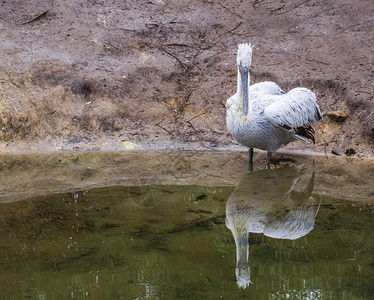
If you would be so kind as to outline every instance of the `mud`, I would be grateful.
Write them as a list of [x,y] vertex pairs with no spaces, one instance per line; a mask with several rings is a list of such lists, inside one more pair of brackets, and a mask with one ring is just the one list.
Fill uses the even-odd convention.
[[320,0],[280,1],[241,1],[165,0],[139,1],[57,0],[49,2],[38,0],[17,1],[5,0],[0,3],[0,151],[107,150],[126,149],[126,141],[139,148],[230,149],[238,148],[226,131],[224,102],[235,92],[236,76],[235,56],[237,43],[250,42],[255,45],[251,81],[275,80],[285,91],[297,86],[306,86],[315,92],[324,115],[323,120],[315,125],[317,145],[291,144],[286,149],[305,149],[327,154],[334,150],[343,153],[352,147],[358,157],[373,156],[374,121],[373,106],[374,79],[373,62],[374,26],[374,2],[346,0],[328,2]]
[[[65,152],[17,154],[11,153],[0,154],[0,203],[9,202],[15,202],[37,196],[42,196],[51,194],[82,191],[100,187],[119,186],[183,185],[202,186],[237,186],[240,181],[248,172],[248,158],[246,152],[232,151],[107,151],[103,152]],[[314,193],[323,197],[370,204],[374,204],[374,159],[364,159],[348,157],[341,158],[298,154],[278,153],[272,164],[273,169],[280,168],[287,164],[292,165],[309,175],[300,181],[300,186],[304,188],[308,185],[312,172],[315,173],[315,184]],[[255,154],[254,171],[264,170],[266,161],[266,153]]]

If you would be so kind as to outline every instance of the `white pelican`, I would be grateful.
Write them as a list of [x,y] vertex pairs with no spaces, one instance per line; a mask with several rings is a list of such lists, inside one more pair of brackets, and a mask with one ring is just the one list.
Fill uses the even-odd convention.
[[270,167],[270,160],[272,153],[282,146],[296,140],[308,142],[308,138],[315,144],[314,131],[310,124],[321,119],[321,112],[317,104],[315,94],[308,89],[300,87],[292,89],[286,94],[275,82],[261,82],[250,86],[250,81],[249,70],[251,65],[252,53],[252,47],[249,43],[238,44],[237,61],[238,70],[237,77],[237,92],[226,101],[226,121],[228,130],[234,139],[245,146],[249,147],[249,162],[251,167],[253,160],[253,148],[256,148],[268,151],[267,160],[267,166]]

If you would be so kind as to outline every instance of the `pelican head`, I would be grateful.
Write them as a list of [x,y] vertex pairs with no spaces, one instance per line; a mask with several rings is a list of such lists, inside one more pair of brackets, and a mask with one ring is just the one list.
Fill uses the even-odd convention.
[[[247,119],[248,111],[248,97],[249,79],[250,81],[249,74],[249,69],[251,65],[252,53],[252,48],[251,44],[247,43],[243,43],[238,45],[237,59],[238,71],[238,79],[241,84],[241,90],[237,91],[242,95],[243,111],[245,120]],[[238,81],[238,89],[240,85]]]

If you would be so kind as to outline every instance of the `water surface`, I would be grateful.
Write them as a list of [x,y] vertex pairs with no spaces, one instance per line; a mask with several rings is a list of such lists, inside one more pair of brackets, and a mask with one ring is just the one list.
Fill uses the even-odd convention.
[[[48,299],[64,298],[83,299],[179,299],[374,299],[374,230],[372,196],[371,191],[360,191],[360,202],[348,201],[338,190],[334,196],[323,176],[334,176],[337,180],[344,175],[337,165],[323,169],[291,163],[281,165],[272,170],[257,169],[253,172],[243,171],[236,184],[212,184],[147,184],[124,186],[118,185],[39,195],[21,200],[16,196],[6,196],[9,203],[0,203],[1,228],[0,269],[2,297],[9,299],[27,298]],[[355,177],[354,182],[358,183],[365,177]],[[183,168],[185,164],[179,163],[176,168]],[[9,201],[11,197],[15,197],[15,202]],[[144,177],[138,178],[144,184]]]

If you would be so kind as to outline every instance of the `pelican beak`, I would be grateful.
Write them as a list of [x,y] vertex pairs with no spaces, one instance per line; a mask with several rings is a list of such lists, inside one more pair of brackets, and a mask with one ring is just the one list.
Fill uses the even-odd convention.
[[242,85],[243,103],[243,107],[244,117],[245,121],[247,119],[248,111],[248,94],[249,76],[249,72],[248,67],[239,66],[240,73],[241,75]]

